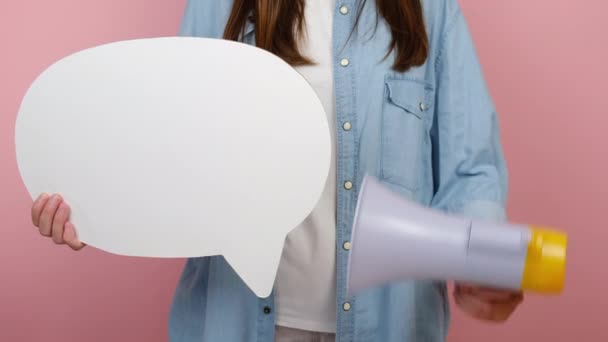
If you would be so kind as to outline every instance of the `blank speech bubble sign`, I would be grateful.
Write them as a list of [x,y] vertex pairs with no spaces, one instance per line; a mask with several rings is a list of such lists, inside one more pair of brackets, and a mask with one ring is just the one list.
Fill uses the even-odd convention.
[[194,257],[223,255],[247,285],[260,297],[267,297],[272,290],[286,235],[306,218],[317,204],[328,176],[331,153],[329,125],[322,104],[311,87],[299,73],[279,58],[263,50],[240,43],[214,39],[183,37],[165,37],[116,42],[80,51],[53,64],[34,81],[24,97],[16,122],[16,154],[20,173],[29,194],[34,198],[43,192],[61,194],[72,208],[72,219],[82,242],[113,254],[144,257]]

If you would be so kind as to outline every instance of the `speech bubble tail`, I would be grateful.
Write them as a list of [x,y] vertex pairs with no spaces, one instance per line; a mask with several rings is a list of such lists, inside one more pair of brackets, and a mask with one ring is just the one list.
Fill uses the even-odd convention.
[[262,245],[250,246],[241,246],[235,250],[224,254],[225,259],[241,278],[243,281],[256,296],[260,298],[268,298],[272,293],[281,257],[284,244],[284,239],[279,242],[275,242],[271,243],[267,241]]

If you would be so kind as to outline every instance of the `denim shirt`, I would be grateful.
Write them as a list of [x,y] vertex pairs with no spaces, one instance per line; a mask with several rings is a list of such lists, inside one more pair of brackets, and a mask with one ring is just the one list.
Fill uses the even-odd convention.
[[[358,0],[339,0],[336,5],[333,28],[333,42],[337,137],[337,229],[336,233],[337,261],[336,279],[337,342],[445,342],[449,324],[449,305],[445,282],[434,279],[396,282],[349,297],[344,293],[348,250],[342,247],[349,239],[359,186],[364,175],[370,174],[405,197],[429,207],[478,219],[504,220],[507,178],[495,108],[490,96],[466,21],[456,0],[422,0],[423,9],[431,54],[424,65],[400,73],[392,69],[393,54],[385,58],[392,34],[380,17],[376,16],[375,2],[367,0],[357,30],[351,35],[358,11]],[[272,342],[274,338],[274,297],[258,298],[246,286],[222,256],[188,259],[178,284],[170,313],[169,330],[171,342]],[[188,0],[180,32],[184,36],[221,38],[232,6],[232,0]],[[249,25],[243,38],[244,43],[254,44],[254,26]],[[354,186],[343,186],[350,181]]]

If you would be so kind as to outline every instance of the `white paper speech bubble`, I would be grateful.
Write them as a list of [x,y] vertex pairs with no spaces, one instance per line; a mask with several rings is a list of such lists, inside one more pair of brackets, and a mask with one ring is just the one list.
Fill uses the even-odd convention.
[[249,45],[222,40],[182,37],[169,37],[118,42],[80,51],[55,63],[37,78],[24,97],[16,123],[16,152],[19,169],[28,191],[33,198],[42,192],[61,193],[72,208],[71,220],[77,228],[80,240],[92,246],[119,255],[150,257],[191,257],[223,255],[244,281],[259,297],[267,297],[271,292],[286,235],[307,217],[319,200],[328,176],[331,153],[329,125],[321,102],[305,79],[290,66],[274,55]]

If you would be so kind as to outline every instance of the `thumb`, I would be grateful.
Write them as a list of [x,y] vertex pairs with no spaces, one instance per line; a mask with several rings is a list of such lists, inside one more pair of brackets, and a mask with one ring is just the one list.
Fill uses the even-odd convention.
[[71,222],[67,222],[64,227],[64,233],[63,238],[66,244],[71,248],[76,251],[77,251],[85,247],[86,245],[78,240],[75,227]]

